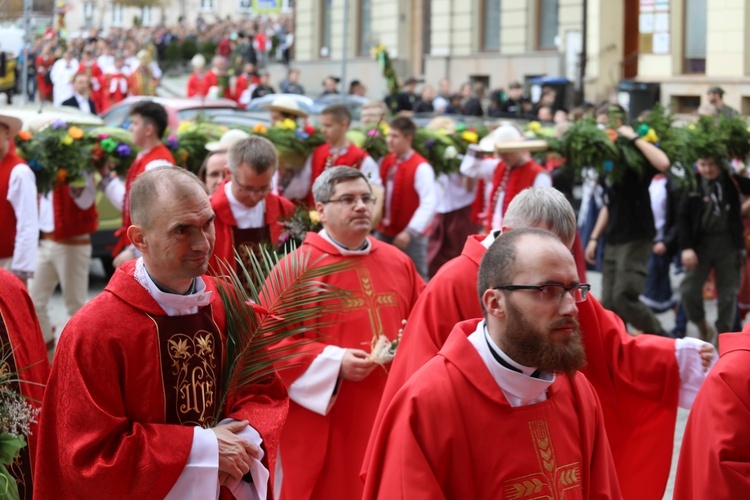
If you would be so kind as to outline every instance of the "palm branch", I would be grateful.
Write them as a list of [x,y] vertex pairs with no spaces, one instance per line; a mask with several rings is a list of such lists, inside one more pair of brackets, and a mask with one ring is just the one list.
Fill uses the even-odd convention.
[[[240,257],[236,256],[239,274],[231,263],[221,262],[219,271],[221,276],[217,287],[226,315],[226,355],[216,421],[218,421],[227,400],[239,396],[246,387],[262,381],[277,371],[277,363],[289,360],[304,353],[297,352],[300,346],[313,341],[309,339],[278,345],[281,341],[329,326],[334,322],[321,319],[344,309],[349,292],[326,283],[322,279],[329,275],[353,269],[356,263],[349,261],[319,266],[321,258],[312,260],[308,251],[292,251],[284,258],[266,248],[261,248],[259,259],[253,251],[248,252],[252,269],[247,268]],[[243,287],[243,278],[248,287]]]

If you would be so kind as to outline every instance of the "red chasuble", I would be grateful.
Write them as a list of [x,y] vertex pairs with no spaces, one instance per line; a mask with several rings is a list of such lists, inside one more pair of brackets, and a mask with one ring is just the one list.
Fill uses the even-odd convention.
[[[578,316],[588,363],[582,370],[595,389],[600,399],[611,447],[619,477],[620,486],[625,498],[661,498],[666,487],[671,460],[680,383],[674,340],[651,335],[630,336],[621,320],[589,294],[585,302],[578,304]],[[390,400],[408,378],[438,352],[457,322],[482,316],[477,289],[478,267],[485,250],[481,243],[485,236],[472,236],[467,241],[462,255],[444,265],[430,282],[418,301],[408,321],[388,379],[375,424],[376,430]],[[368,448],[367,460],[370,456],[372,441]],[[368,469],[365,461],[363,472]]]
[[[357,499],[361,497],[363,484],[358,475],[372,425],[386,380],[386,372],[377,367],[367,378],[359,382],[340,381],[335,401],[327,415],[321,416],[291,401],[288,418],[282,434],[281,452],[284,475],[281,499]],[[384,334],[392,339],[397,335],[403,319],[407,318],[425,284],[410,259],[394,247],[369,238],[372,249],[369,255],[341,256],[336,247],[315,233],[309,233],[298,252],[310,252],[310,262],[324,256],[319,265],[327,265],[344,259],[357,261],[357,269],[322,278],[325,282],[353,293],[349,311],[325,320],[335,322],[334,326],[318,333],[310,332],[307,337],[319,339],[296,349],[308,354],[294,358],[294,365],[278,372],[288,386],[302,375],[327,345],[368,350],[374,334]]]
[[543,498],[559,500],[621,498],[598,399],[592,387],[580,372],[571,378],[559,374],[547,392],[547,402],[512,408],[468,337],[474,331],[479,319],[457,324],[440,353],[430,361],[399,390],[385,413],[381,426],[377,431],[363,499],[402,499],[522,499]]
[[674,498],[680,500],[694,499],[731,500],[748,498],[750,494],[750,403],[750,378],[747,373],[750,362],[750,325],[745,325],[742,333],[726,333],[719,335],[720,358],[708,375],[699,392],[691,409],[684,435],[678,464]]
[[[39,498],[91,498],[105,495],[116,498],[162,499],[171,489],[186,465],[192,445],[193,425],[210,426],[214,423],[211,413],[217,402],[216,388],[222,373],[225,318],[219,297],[211,278],[203,276],[208,291],[213,291],[211,302],[194,315],[169,317],[134,277],[135,260],[119,267],[103,292],[83,307],[67,324],[57,348],[53,369],[46,390],[39,432],[39,448],[34,487]],[[248,389],[242,397],[228,401],[221,415],[238,420],[247,420],[261,435],[266,455],[264,463],[273,476],[279,435],[289,404],[283,385],[275,375],[267,382]]]
[[[0,367],[2,373],[20,371],[19,377],[23,382],[11,384],[14,390],[27,397],[27,401],[35,407],[40,407],[50,370],[45,343],[34,310],[34,306],[22,282],[8,271],[0,269],[0,342],[3,346],[4,354],[13,351],[5,364]],[[31,424],[31,433],[27,438],[28,446],[21,450],[20,455],[8,468],[18,484],[20,499],[31,499],[33,482],[32,472],[35,472],[34,459],[36,453],[38,428],[37,424]]]

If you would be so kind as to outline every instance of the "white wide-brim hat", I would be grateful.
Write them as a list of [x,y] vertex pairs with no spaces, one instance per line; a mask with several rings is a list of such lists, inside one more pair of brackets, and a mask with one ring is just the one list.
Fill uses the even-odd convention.
[[480,141],[478,146],[482,151],[490,153],[494,152],[497,144],[513,142],[519,142],[523,140],[523,136],[519,129],[510,123],[503,123]]
[[294,115],[298,117],[306,117],[310,114],[301,108],[298,102],[291,98],[286,96],[278,96],[271,103],[260,106],[269,110],[273,110],[288,114]]
[[227,151],[236,143],[251,136],[247,133],[241,130],[232,129],[224,133],[219,140],[210,142],[205,145],[206,150],[213,152],[222,151]]

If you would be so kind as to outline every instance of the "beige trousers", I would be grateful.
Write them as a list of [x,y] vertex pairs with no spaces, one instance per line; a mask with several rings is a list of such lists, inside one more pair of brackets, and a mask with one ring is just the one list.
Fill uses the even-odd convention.
[[[50,320],[48,307],[50,298],[59,283],[61,287],[63,299],[68,317],[76,313],[87,301],[89,278],[89,265],[92,253],[92,245],[69,245],[58,243],[48,239],[41,239],[34,278],[29,281],[29,292],[35,307],[45,342],[55,341],[55,337]],[[64,325],[60,325],[59,333]]]
[[10,271],[10,267],[12,263],[12,257],[8,257],[10,258],[0,258],[0,268]]

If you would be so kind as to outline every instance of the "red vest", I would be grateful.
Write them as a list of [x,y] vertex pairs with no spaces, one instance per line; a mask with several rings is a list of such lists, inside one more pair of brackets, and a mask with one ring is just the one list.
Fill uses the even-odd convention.
[[174,165],[175,161],[172,155],[166,146],[159,144],[144,155],[136,158],[129,169],[126,177],[125,192],[125,196],[123,202],[123,210],[122,212],[123,226],[116,234],[119,238],[112,255],[116,255],[125,247],[131,243],[126,233],[127,229],[131,224],[129,195],[132,184],[139,175],[144,172],[148,164],[157,160],[164,160]]
[[74,237],[94,233],[98,227],[98,214],[95,203],[87,209],[83,210],[78,207],[70,193],[67,185],[61,184],[54,189],[53,199],[54,219],[54,240],[61,241]]
[[384,186],[388,189],[388,179],[392,170],[396,169],[392,187],[393,191],[391,198],[390,219],[387,226],[385,219],[381,222],[378,230],[388,236],[395,237],[406,228],[420,203],[420,198],[414,186],[417,168],[420,164],[428,162],[421,156],[414,151],[408,160],[397,164],[395,155],[391,153],[384,158],[381,165],[381,178]]
[[12,171],[15,166],[25,162],[10,150],[0,162],[0,230],[2,233],[0,240],[0,258],[9,258],[13,256],[15,242],[17,221],[13,207],[7,199],[10,177]]
[[499,190],[504,192],[502,212],[504,215],[509,204],[516,195],[526,188],[532,187],[536,178],[539,173],[545,172],[544,168],[539,165],[533,160],[530,160],[517,168],[511,168],[507,178],[504,183],[507,166],[504,162],[500,161],[494,172],[490,205],[485,212],[484,227],[488,232],[492,230],[492,222],[498,197]]
[[[229,263],[233,263],[235,246],[233,229],[237,224],[230,207],[225,191],[225,183],[222,183],[213,194],[210,200],[212,208],[217,216],[214,221],[215,233],[215,242],[214,251],[209,264],[209,274],[220,274],[219,258]],[[290,217],[295,212],[295,205],[284,198],[269,193],[266,198],[265,222],[269,229],[271,245],[277,245],[284,228],[279,222],[280,219]]]
[[330,154],[330,144],[326,143],[319,146],[313,151],[311,163],[312,168],[310,190],[307,195],[306,202],[308,206],[314,207],[314,200],[312,192],[312,185],[319,176],[328,168],[335,166],[349,166],[360,169],[363,160],[367,157],[367,153],[360,148],[352,144],[348,145],[347,151],[343,154],[334,158]]

